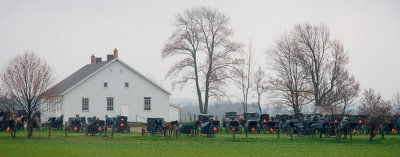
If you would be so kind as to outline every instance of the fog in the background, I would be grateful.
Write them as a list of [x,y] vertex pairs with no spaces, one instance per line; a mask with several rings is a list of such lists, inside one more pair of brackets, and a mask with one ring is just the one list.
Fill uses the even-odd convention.
[[[174,15],[196,6],[208,6],[213,7],[227,14],[231,20],[231,26],[235,32],[234,40],[246,43],[251,39],[256,51],[256,61],[258,65],[267,66],[265,53],[282,33],[292,30],[295,24],[307,21],[313,24],[325,23],[330,26],[332,35],[343,42],[351,60],[348,66],[351,73],[360,81],[362,88],[373,88],[380,92],[385,98],[390,99],[395,92],[400,89],[400,1],[368,1],[364,0],[354,1],[345,0],[341,1],[234,1],[230,0],[222,1],[189,1],[185,0],[151,1],[116,1],[101,0],[83,1],[79,0],[57,1],[23,1],[8,0],[0,1],[0,66],[3,67],[14,56],[21,54],[25,51],[34,51],[47,61],[54,69],[58,82],[90,62],[90,55],[93,54],[104,59],[116,47],[119,51],[119,57],[134,68],[150,77],[170,90],[169,82],[164,79],[165,74],[173,59],[163,61],[160,56],[161,50],[174,29]],[[176,90],[172,92],[171,98],[185,98],[192,99],[196,97],[195,91],[191,84],[181,91]],[[235,91],[234,85],[228,90]]]

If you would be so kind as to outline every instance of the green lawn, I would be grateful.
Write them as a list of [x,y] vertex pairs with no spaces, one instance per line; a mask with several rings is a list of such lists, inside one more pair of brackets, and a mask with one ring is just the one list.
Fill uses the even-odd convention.
[[44,131],[40,132],[36,131],[32,139],[26,139],[27,131],[21,131],[17,133],[17,138],[12,139],[8,133],[0,133],[0,156],[8,156],[12,157],[23,156],[67,156],[71,157],[84,156],[94,156],[98,157],[107,156],[210,156],[214,157],[225,156],[271,156],[275,157],[282,156],[321,156],[319,157],[338,156],[371,156],[375,157],[388,156],[392,157],[396,156],[400,156],[400,135],[388,135],[383,139],[377,138],[374,142],[369,142],[367,135],[361,135],[353,136],[353,142],[346,138],[340,142],[335,142],[332,138],[314,139],[310,137],[298,138],[297,136],[292,140],[286,135],[281,135],[280,139],[277,139],[275,134],[251,134],[247,140],[243,134],[237,134],[235,141],[230,134],[218,134],[216,138],[208,138],[203,135],[200,137],[190,137],[182,136],[177,139],[167,137],[149,136],[142,137],[138,134],[129,134],[123,133],[114,135],[114,138],[108,137],[90,136],[86,136],[82,134],[69,134],[69,137],[64,137],[64,132],[58,131],[53,131],[51,139],[47,137],[48,132]]

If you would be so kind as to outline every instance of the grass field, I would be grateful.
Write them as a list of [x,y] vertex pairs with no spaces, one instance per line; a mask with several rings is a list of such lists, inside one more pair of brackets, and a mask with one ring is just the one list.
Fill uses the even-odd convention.
[[278,140],[275,134],[252,134],[246,139],[244,134],[237,134],[236,139],[233,140],[231,134],[219,134],[214,138],[208,138],[203,135],[199,137],[192,137],[182,136],[177,139],[167,137],[149,136],[142,137],[140,134],[128,134],[124,133],[116,134],[114,138],[99,136],[86,136],[82,134],[69,134],[69,137],[64,137],[64,132],[60,131],[53,131],[51,139],[47,137],[48,131],[34,132],[34,137],[30,139],[26,138],[26,131],[19,131],[16,138],[12,139],[9,133],[0,133],[0,156],[8,156],[12,157],[25,156],[67,156],[71,157],[84,156],[94,156],[98,157],[107,156],[209,156],[213,157],[226,156],[271,156],[275,157],[284,156],[318,156],[323,157],[336,156],[352,156],[350,157],[360,156],[364,157],[369,156],[377,157],[388,156],[393,157],[400,156],[400,135],[386,135],[384,140],[379,138],[372,142],[368,142],[368,136],[364,135],[359,135],[353,136],[353,140],[344,139],[339,142],[335,142],[333,138],[314,139],[310,137],[300,138],[296,136],[292,141],[288,135],[282,134]]

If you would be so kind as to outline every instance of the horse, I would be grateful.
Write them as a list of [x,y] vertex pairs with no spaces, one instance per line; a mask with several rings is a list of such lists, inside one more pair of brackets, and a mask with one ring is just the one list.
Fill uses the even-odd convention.
[[32,120],[32,128],[37,128],[35,129],[40,130],[40,118],[38,117],[34,117]]
[[116,123],[115,125],[116,121],[116,118],[114,117],[108,117],[108,115],[105,115],[105,120],[106,118],[105,123],[105,131],[104,129],[105,133],[105,136],[107,136],[107,134],[108,128],[112,128],[110,129],[114,130]]
[[22,117],[18,117],[15,119],[16,125],[16,129],[20,130],[21,128],[23,131],[24,127],[24,122]]
[[167,133],[170,137],[171,135],[176,138],[177,138],[177,131],[179,127],[179,125],[178,121],[166,122],[165,121],[162,123],[162,127],[164,132],[164,136],[167,136]]
[[201,126],[201,122],[198,120],[194,122],[192,126],[193,126],[192,131],[193,129],[192,133],[192,136],[196,136],[199,135],[199,129]]

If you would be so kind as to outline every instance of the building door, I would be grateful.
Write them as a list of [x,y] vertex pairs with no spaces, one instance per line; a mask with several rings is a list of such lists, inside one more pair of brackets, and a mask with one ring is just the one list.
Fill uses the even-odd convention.
[[128,117],[129,120],[129,105],[121,105],[121,113],[120,111],[121,116],[125,116]]

